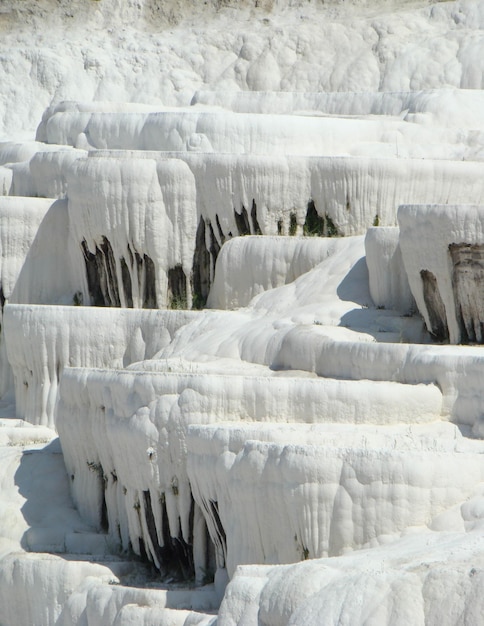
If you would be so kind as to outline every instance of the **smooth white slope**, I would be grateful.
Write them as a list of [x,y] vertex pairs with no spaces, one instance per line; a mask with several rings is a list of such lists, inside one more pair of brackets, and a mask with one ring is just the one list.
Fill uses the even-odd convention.
[[336,239],[318,237],[302,239],[298,237],[284,237],[272,238],[256,236],[236,237],[226,242],[219,254],[214,279],[207,303],[209,308],[232,309],[247,306],[254,297],[260,293],[292,282],[329,256],[338,245]]

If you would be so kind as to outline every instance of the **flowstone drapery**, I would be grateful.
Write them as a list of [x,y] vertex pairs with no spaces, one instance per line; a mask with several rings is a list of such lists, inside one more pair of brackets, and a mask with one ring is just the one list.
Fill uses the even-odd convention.
[[[5,2],[1,14],[0,73],[6,96],[0,103],[1,128],[32,130],[30,139],[0,142],[0,394],[11,419],[0,418],[0,624],[7,626],[121,626],[126,623],[195,626],[357,624],[476,624],[484,611],[484,462],[484,352],[484,238],[482,34],[484,10],[478,2],[402,4],[389,10],[367,3],[251,2],[165,3],[71,2]],[[44,33],[63,27],[62,46],[51,48]]]

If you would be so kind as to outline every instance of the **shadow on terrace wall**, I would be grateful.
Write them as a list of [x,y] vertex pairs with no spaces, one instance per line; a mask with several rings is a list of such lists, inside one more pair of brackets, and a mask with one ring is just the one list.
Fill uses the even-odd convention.
[[[139,558],[130,556],[68,553],[66,549],[66,537],[78,533],[86,538],[85,546],[88,550],[96,545],[89,542],[95,534],[89,526],[82,521],[73,505],[69,491],[69,478],[65,469],[60,443],[58,438],[42,447],[24,451],[18,468],[15,474],[15,482],[21,495],[26,499],[21,511],[30,528],[24,534],[21,543],[25,551],[54,554],[65,562],[72,561],[72,567],[87,563],[103,565],[106,569],[103,574],[112,572],[113,581],[121,579],[122,585],[98,582],[105,585],[106,593],[119,594],[120,607],[126,604],[137,604],[143,607],[151,607],[189,610],[196,609],[214,611],[218,609],[220,599],[210,584],[206,592],[197,597],[198,590],[193,588],[193,581],[182,587],[179,583],[172,587],[167,583],[163,583],[153,568],[142,563]],[[61,610],[58,623],[68,623],[70,606],[68,602]],[[100,570],[83,569],[89,575],[98,576]],[[66,581],[66,587],[63,592],[78,579],[74,576]],[[34,579],[40,581],[43,574],[37,569],[34,573]],[[73,570],[68,568],[57,570],[69,574]],[[27,593],[26,605],[32,601]],[[130,587],[124,597],[125,587]]]
[[337,291],[337,295],[341,300],[354,302],[364,307],[374,306],[369,289],[369,279],[368,270],[366,262],[366,257],[363,257],[357,261],[338,286]]
[[64,553],[66,549],[65,544],[66,534],[78,532],[92,532],[89,526],[82,521],[72,502],[69,490],[68,478],[65,467],[59,440],[58,438],[41,448],[25,450],[18,468],[15,474],[15,482],[19,492],[26,500],[21,510],[23,516],[29,527],[22,537],[21,544],[26,551],[55,553],[60,554]]

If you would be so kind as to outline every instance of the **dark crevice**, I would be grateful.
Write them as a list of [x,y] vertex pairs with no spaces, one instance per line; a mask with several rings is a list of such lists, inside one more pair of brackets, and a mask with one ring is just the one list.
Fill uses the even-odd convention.
[[165,502],[161,501],[162,513],[162,524],[163,546],[159,545],[158,538],[151,500],[151,496],[149,491],[144,491],[143,494],[146,519],[146,523],[151,542],[155,551],[157,559],[160,564],[160,570],[164,576],[169,574],[178,580],[188,580],[193,579],[194,575],[193,550],[192,544],[188,544],[184,541],[180,525],[177,537],[171,537],[169,529],[169,521]]
[[121,305],[120,301],[116,271],[116,266],[113,251],[110,242],[104,237],[103,237],[100,248],[104,256],[104,263],[106,271],[106,294],[105,298],[109,302],[108,306],[120,307]]
[[277,230],[279,236],[284,235],[284,224],[282,219],[279,219],[277,223]]
[[138,283],[139,291],[142,297],[142,308],[151,309],[157,308],[156,289],[156,282],[155,267],[152,259],[146,255],[141,256],[137,251],[134,254],[134,261],[136,268],[136,275]]
[[206,246],[205,234],[206,226],[203,217],[200,217],[196,235],[195,249],[193,261],[192,276],[193,308],[203,308],[207,299],[210,287],[210,266],[211,256]]
[[[219,237],[222,244],[222,246],[225,241],[225,236],[221,227],[218,215],[217,213],[215,217],[216,221],[216,225],[218,230]],[[230,232],[229,235],[231,236]]]
[[205,543],[206,547],[205,556],[206,569],[205,583],[209,583],[213,582],[216,570],[217,570],[217,561],[215,551],[215,546],[210,537],[209,531],[207,526],[205,524]]
[[145,513],[145,518],[146,524],[152,545],[157,559],[160,564],[162,563],[162,555],[161,553],[162,549],[159,545],[155,519],[152,508],[151,496],[149,491],[144,491],[143,493]]
[[101,529],[103,532],[107,532],[109,527],[108,516],[106,501],[104,495],[104,490],[103,488],[103,492],[101,508],[101,517],[100,521]]
[[218,502],[214,501],[210,501],[211,513],[215,523],[218,535],[222,540],[223,543],[226,544],[226,535],[222,523],[220,519],[218,508]]
[[[96,245],[95,252],[90,252],[86,240],[81,241],[81,246],[85,261],[87,281],[91,304],[95,306],[114,307],[121,307],[120,289],[113,250],[109,241],[104,236],[100,243]],[[155,267],[151,258],[146,255],[141,256],[138,252],[133,253],[128,245],[128,252],[129,266],[124,257],[119,259],[122,285],[127,307],[133,307],[133,288],[130,268],[136,267],[136,275],[142,300],[142,308],[157,308]]]
[[220,245],[217,240],[211,223],[208,223],[209,232],[210,236],[210,251],[212,267],[212,273],[214,276],[216,262],[220,249]]
[[140,289],[141,292],[141,290],[143,275],[143,261],[141,255],[137,252],[135,252],[134,255],[135,260],[136,272],[137,282]]
[[116,277],[114,257],[110,243],[106,238],[103,238],[101,243],[96,246],[94,253],[90,252],[86,240],[81,241],[81,246],[85,261],[87,282],[92,305],[97,306],[120,306],[119,295]]
[[132,268],[134,264],[134,257],[131,249],[129,244],[128,243],[127,248],[129,259],[130,267]]
[[240,214],[234,208],[234,216],[238,231],[240,236],[251,235],[249,219],[246,209],[243,205]]
[[138,540],[139,550],[139,554],[140,558],[144,561],[149,562],[150,560],[148,557],[143,538],[139,537]]
[[257,207],[255,201],[254,199],[252,203],[251,216],[253,228],[253,233],[257,235],[262,235],[262,232],[260,226],[258,222],[257,213]]
[[211,516],[215,526],[217,536],[212,539],[214,539],[214,543],[220,545],[221,548],[224,555],[228,554],[227,553],[227,549],[226,534],[222,523],[220,517],[218,509],[218,503],[215,501],[210,501],[210,510]]
[[122,256],[120,260],[123,286],[124,294],[127,307],[132,308],[133,306],[131,276],[125,259]]
[[325,236],[325,219],[318,214],[313,199],[308,204],[305,222],[303,226],[303,234],[306,236]]
[[96,473],[98,482],[98,489],[100,508],[100,516],[99,521],[101,530],[104,532],[108,532],[109,524],[107,506],[105,495],[105,489],[107,484],[106,479],[103,468],[100,463],[96,463],[88,463],[88,466],[91,471]]
[[101,285],[100,274],[101,276],[101,261],[98,255],[98,250],[96,247],[96,253],[91,253],[88,248],[86,240],[82,240],[81,245],[85,261],[87,283],[92,305],[95,306],[105,306],[103,291]]
[[178,569],[183,580],[189,580],[193,579],[195,574],[193,558],[193,546],[185,542],[183,538],[181,526],[181,522],[180,520],[178,533],[178,537],[171,538],[174,551],[177,559]]
[[336,226],[330,216],[326,212],[325,217],[325,228],[324,235],[328,237],[338,237],[341,235],[340,234]]
[[143,257],[145,280],[144,285],[143,304],[143,308],[150,309],[157,309],[156,286],[156,277],[155,266],[151,258],[145,254]]
[[168,270],[168,291],[169,307],[176,309],[187,309],[187,287],[185,274],[181,265],[176,265],[175,267]]

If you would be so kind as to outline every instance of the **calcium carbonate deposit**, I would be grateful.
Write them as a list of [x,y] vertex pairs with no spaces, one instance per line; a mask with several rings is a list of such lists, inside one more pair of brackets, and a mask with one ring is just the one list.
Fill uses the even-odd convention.
[[0,626],[477,626],[484,623],[484,30],[484,3],[479,0],[242,0],[2,0],[0,7]]

